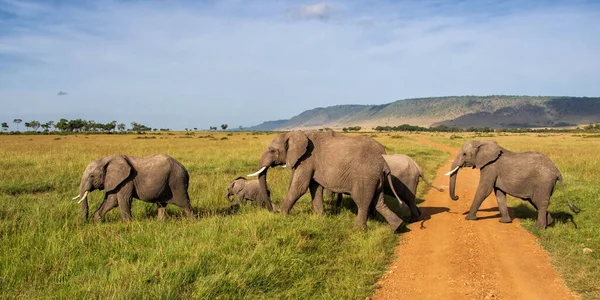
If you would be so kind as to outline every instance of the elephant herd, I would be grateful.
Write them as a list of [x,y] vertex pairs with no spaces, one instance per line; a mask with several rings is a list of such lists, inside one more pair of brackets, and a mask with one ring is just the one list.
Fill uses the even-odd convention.
[[[392,196],[409,207],[411,212],[410,222],[421,219],[421,213],[416,205],[416,189],[420,178],[433,187],[424,177],[421,169],[411,157],[401,154],[387,155],[384,146],[370,137],[362,136],[350,136],[333,132],[291,131],[277,135],[267,147],[260,157],[257,172],[247,176],[258,176],[258,180],[249,180],[239,176],[227,186],[225,197],[232,202],[255,201],[260,206],[272,211],[271,193],[266,180],[269,168],[280,166],[291,169],[291,177],[287,193],[281,207],[281,213],[289,214],[296,201],[309,190],[311,195],[314,213],[323,213],[323,192],[325,188],[332,194],[337,192],[337,206],[343,194],[351,195],[359,211],[354,225],[356,229],[365,229],[367,218],[373,209],[383,216],[394,233],[402,229],[403,221],[384,203],[384,195]],[[105,190],[104,200],[93,215],[93,220],[98,223],[105,213],[118,206],[124,221],[131,221],[131,206],[133,198],[158,204],[158,219],[165,219],[165,206],[172,203],[182,208],[190,219],[194,216],[188,193],[189,175],[184,166],[172,157],[162,154],[157,154],[141,158],[123,155],[107,156],[91,161],[83,173],[79,187],[79,194],[74,199],[80,198],[84,220],[88,219],[87,194],[94,190]],[[553,222],[547,208],[557,180],[562,184],[562,175],[547,157],[537,152],[512,152],[500,147],[495,141],[469,141],[463,145],[452,165],[452,170],[445,175],[450,175],[450,197],[456,201],[455,187],[458,170],[463,167],[480,168],[481,177],[477,191],[466,219],[476,220],[476,213],[483,200],[494,190],[501,215],[500,222],[511,222],[506,203],[506,194],[528,201],[538,210],[537,225],[542,229]],[[579,211],[567,198],[570,209],[575,212]]]

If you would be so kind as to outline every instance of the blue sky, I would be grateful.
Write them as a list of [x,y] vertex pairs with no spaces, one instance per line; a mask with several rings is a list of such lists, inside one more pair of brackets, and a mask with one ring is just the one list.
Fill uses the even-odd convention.
[[[289,118],[307,109],[342,104],[382,104],[405,98],[456,95],[488,95],[492,94],[600,96],[600,4],[592,1],[361,1],[357,0],[324,2],[243,0],[213,1],[38,1],[0,0],[0,121],[12,122],[14,118],[45,121],[62,118],[81,118],[104,122],[115,120],[127,123],[134,121],[153,127],[177,129],[216,126],[226,122],[231,127],[255,125],[266,120]],[[69,95],[58,96],[60,90]]]

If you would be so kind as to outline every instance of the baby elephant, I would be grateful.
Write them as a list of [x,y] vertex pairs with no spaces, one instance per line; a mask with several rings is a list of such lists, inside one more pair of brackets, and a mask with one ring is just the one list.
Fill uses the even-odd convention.
[[[255,201],[259,196],[260,187],[258,180],[248,180],[243,177],[239,177],[229,183],[225,197],[229,202],[233,201],[230,196],[234,196],[235,203],[240,203],[246,200]],[[270,197],[270,190],[267,183],[267,193]]]
[[188,191],[189,175],[184,166],[172,157],[162,154],[157,154],[145,157],[136,157],[123,155],[107,156],[90,162],[83,173],[79,187],[79,195],[72,199],[81,198],[84,222],[88,217],[88,206],[87,197],[88,193],[94,190],[105,190],[104,200],[94,214],[93,218],[95,222],[100,221],[103,215],[115,207],[119,206],[123,220],[127,222],[131,221],[131,204],[134,197],[146,202],[158,204],[158,219],[163,220],[165,216],[165,208],[167,204],[174,204],[184,209],[186,214],[190,219],[194,216],[190,202]]

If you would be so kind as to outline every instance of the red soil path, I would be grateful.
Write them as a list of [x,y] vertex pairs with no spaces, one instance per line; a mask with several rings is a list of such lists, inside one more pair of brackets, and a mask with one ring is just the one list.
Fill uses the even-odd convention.
[[570,291],[550,264],[548,254],[539,245],[536,237],[521,227],[517,219],[513,219],[513,223],[507,224],[499,223],[499,214],[494,194],[485,200],[478,213],[479,221],[466,221],[464,213],[468,211],[479,181],[479,171],[465,167],[459,171],[455,193],[461,198],[455,202],[451,200],[447,189],[449,178],[443,174],[448,172],[457,149],[435,143],[425,139],[419,139],[421,143],[431,145],[450,153],[452,157],[438,172],[435,185],[445,188],[443,194],[431,188],[420,207],[426,219],[421,228],[420,223],[415,223],[410,226],[411,231],[400,235],[400,243],[395,250],[396,259],[378,283],[380,287],[373,295],[372,299],[580,299],[577,295]]

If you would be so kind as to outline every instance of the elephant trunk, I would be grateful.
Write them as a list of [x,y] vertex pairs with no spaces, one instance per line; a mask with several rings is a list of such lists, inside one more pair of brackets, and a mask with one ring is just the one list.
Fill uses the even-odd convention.
[[259,206],[266,206],[269,211],[272,212],[273,210],[272,204],[269,193],[268,194],[266,180],[266,175],[268,170],[268,166],[259,175],[259,187],[258,201],[257,201]]
[[455,193],[456,179],[458,171],[460,167],[464,163],[460,160],[462,160],[462,158],[459,153],[454,161],[451,167],[453,171],[451,172],[449,182],[449,191],[451,199],[455,201],[459,199],[459,198]]
[[86,222],[88,218],[89,209],[88,205],[87,196],[90,190],[91,190],[85,182],[86,181],[82,181],[79,188],[79,193],[78,197],[82,198],[78,201],[81,203],[82,211],[82,219],[85,223]]

